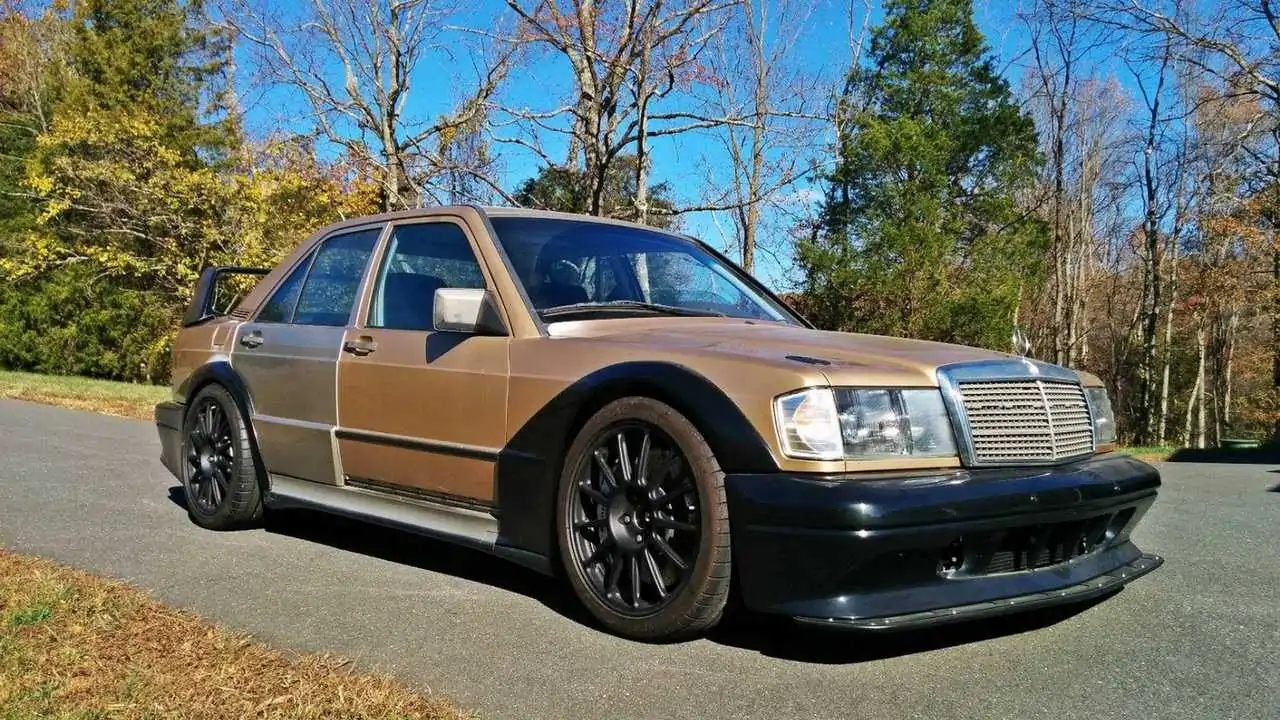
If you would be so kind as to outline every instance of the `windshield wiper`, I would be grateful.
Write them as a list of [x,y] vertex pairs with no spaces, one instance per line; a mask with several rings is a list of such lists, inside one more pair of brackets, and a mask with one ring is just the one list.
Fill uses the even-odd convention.
[[616,300],[610,301],[577,303],[546,308],[539,311],[542,318],[549,318],[580,314],[587,314],[595,312],[638,311],[664,315],[702,317],[725,317],[725,314],[713,310],[689,308],[663,304],[632,300]]

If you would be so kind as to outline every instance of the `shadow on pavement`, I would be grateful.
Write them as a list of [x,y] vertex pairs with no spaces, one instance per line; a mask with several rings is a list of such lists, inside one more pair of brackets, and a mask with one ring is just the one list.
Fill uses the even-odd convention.
[[[723,621],[705,638],[711,642],[781,659],[824,664],[845,664],[875,661],[1009,636],[1044,628],[1075,616],[1122,590],[1091,601],[1003,617],[920,630],[883,633],[828,630],[797,625],[786,618],[756,614],[732,601]],[[566,583],[480,551],[439,540],[318,511],[291,509],[267,513],[265,531],[434,572],[442,573],[528,596],[569,620],[604,631],[572,595]],[[180,485],[169,488],[169,500],[186,511],[185,496]]]
[[1182,448],[1174,451],[1165,462],[1208,463],[1267,464],[1280,463],[1280,446],[1272,445],[1267,447],[1248,449],[1224,448],[1208,448],[1204,449]]
[[[580,623],[594,625],[593,620],[570,594],[568,588],[555,579],[489,554],[459,545],[336,515],[304,509],[268,511],[264,528],[268,533],[274,533],[429,571],[447,574],[524,595],[537,600],[559,614]],[[180,485],[169,489],[169,500],[186,511],[185,496]]]

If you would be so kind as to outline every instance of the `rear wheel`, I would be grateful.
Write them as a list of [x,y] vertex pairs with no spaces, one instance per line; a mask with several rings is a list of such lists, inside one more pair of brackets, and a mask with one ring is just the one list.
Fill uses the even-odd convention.
[[182,482],[190,516],[195,523],[208,529],[227,530],[252,526],[260,521],[262,514],[262,501],[257,469],[249,439],[247,423],[234,399],[226,389],[214,383],[200,390],[189,405],[184,422]]
[[694,635],[716,625],[723,612],[730,588],[730,535],[721,468],[697,428],[671,407],[650,398],[628,397],[607,405],[586,422],[567,454],[556,507],[561,555],[570,583],[585,606],[600,622],[619,635],[646,640],[675,640]]

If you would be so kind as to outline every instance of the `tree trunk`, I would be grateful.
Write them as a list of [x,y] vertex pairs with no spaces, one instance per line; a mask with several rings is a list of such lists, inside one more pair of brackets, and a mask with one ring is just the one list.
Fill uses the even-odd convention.
[[1197,329],[1198,364],[1196,384],[1199,394],[1198,417],[1197,429],[1194,447],[1201,449],[1205,448],[1206,432],[1206,410],[1205,405],[1206,373],[1207,334],[1203,324]]
[[[1272,287],[1273,299],[1272,307],[1273,359],[1273,392],[1276,398],[1280,398],[1280,242],[1275,241],[1273,228],[1272,232],[1273,236],[1272,241],[1275,248],[1273,252],[1273,283]],[[1273,429],[1272,440],[1280,443],[1280,413],[1277,413]]]
[[649,83],[650,60],[653,50],[651,36],[651,25],[648,22],[642,31],[643,43],[635,86],[637,118],[635,184],[636,183],[634,202],[637,223],[647,224],[648,217],[647,171],[648,167],[647,156],[648,106],[651,94]]
[[1169,298],[1165,321],[1164,344],[1162,356],[1162,380],[1160,396],[1160,409],[1157,438],[1157,444],[1164,445],[1166,441],[1166,431],[1170,388],[1170,384],[1174,307],[1176,302],[1177,292],[1179,254],[1177,242],[1172,243]]
[[1228,325],[1228,336],[1225,363],[1225,383],[1223,402],[1223,416],[1224,422],[1229,430],[1231,421],[1233,367],[1237,332],[1239,320],[1239,312],[1233,308]]

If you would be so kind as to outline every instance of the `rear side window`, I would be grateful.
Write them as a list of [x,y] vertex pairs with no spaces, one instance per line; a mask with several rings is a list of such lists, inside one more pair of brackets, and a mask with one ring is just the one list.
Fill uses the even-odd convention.
[[377,328],[428,331],[433,328],[434,299],[435,291],[442,288],[485,288],[482,271],[464,232],[459,226],[445,222],[438,222],[396,227],[375,290],[368,325]]
[[291,321],[301,288],[311,261],[311,255],[302,260],[296,267],[277,288],[257,316],[257,322],[274,323],[287,323]]
[[299,296],[293,319],[293,324],[328,326],[345,326],[348,322],[365,271],[381,230],[374,228],[328,238],[317,252]]

